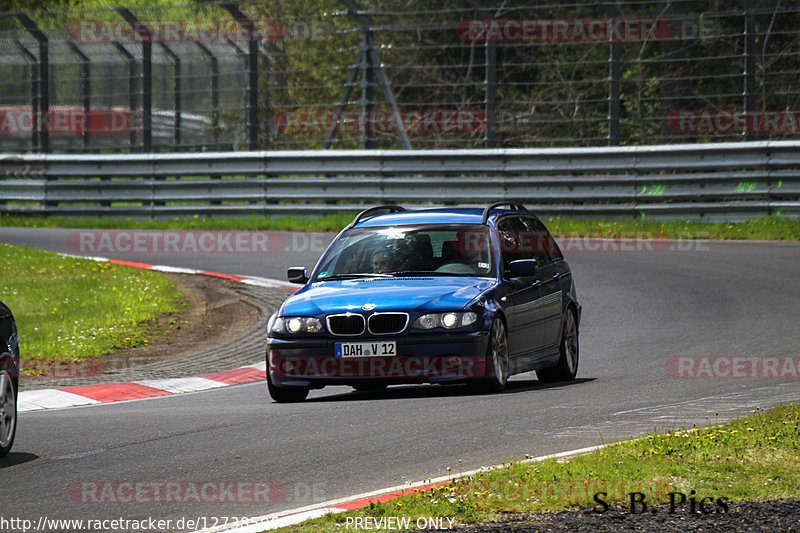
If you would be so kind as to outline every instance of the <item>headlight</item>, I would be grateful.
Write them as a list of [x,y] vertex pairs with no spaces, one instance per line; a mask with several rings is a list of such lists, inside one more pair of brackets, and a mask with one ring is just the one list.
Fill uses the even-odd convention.
[[458,313],[451,312],[449,313],[445,313],[441,315],[441,322],[443,327],[450,329],[457,326],[459,322],[459,317]]
[[477,321],[477,315],[473,312],[446,312],[444,313],[431,313],[420,316],[415,322],[412,327],[415,329],[423,329],[427,330],[439,327],[447,329],[452,329],[469,326]]
[[270,333],[296,334],[299,333],[316,333],[322,331],[322,324],[317,318],[311,317],[276,317],[270,329]]

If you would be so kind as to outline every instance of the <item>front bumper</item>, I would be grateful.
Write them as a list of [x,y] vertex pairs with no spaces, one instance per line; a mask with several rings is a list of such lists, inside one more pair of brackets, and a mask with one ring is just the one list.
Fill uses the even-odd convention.
[[[314,386],[374,383],[396,384],[403,383],[435,383],[464,381],[485,378],[490,370],[486,362],[488,336],[486,332],[472,332],[467,334],[410,335],[392,339],[372,337],[366,338],[336,338],[268,339],[267,362],[270,378],[274,386]],[[397,344],[397,355],[388,357],[335,357],[335,344],[339,342],[364,342],[394,340]]]

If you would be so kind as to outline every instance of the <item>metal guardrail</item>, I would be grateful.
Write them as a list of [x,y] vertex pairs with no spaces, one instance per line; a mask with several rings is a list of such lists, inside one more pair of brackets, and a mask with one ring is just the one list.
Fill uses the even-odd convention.
[[617,217],[655,217],[730,221],[777,214],[800,218],[800,141],[766,141],[736,143],[626,147],[417,151],[306,151],[143,154],[82,154],[78,155],[0,154],[0,212],[71,216],[104,216],[154,218],[189,215],[298,215],[353,210],[377,203],[424,204],[484,204],[490,200],[514,199],[543,215]]

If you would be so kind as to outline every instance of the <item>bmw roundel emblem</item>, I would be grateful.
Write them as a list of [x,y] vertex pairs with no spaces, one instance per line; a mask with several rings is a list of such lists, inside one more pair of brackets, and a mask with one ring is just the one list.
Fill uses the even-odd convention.
[[375,309],[376,305],[371,303],[367,303],[362,306],[362,310],[366,311],[370,311],[374,309]]

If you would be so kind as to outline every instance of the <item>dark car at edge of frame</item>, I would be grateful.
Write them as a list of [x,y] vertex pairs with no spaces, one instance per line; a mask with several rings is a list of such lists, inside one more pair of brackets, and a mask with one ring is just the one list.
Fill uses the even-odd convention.
[[20,361],[19,357],[19,340],[15,321],[11,311],[6,305],[0,302],[0,457],[6,456],[10,452],[16,434],[17,420],[17,405]]
[[440,208],[409,211],[398,205],[379,206],[363,211],[335,237],[309,275],[303,266],[288,269],[289,280],[304,286],[282,304],[269,320],[267,339],[267,383],[270,396],[279,403],[303,401],[311,390],[330,385],[347,385],[359,390],[379,390],[393,384],[418,383],[465,383],[481,391],[499,392],[504,389],[510,376],[535,370],[540,382],[567,381],[576,378],[579,356],[578,337],[581,313],[572,273],[555,240],[539,219],[517,202],[497,202],[485,208]]

